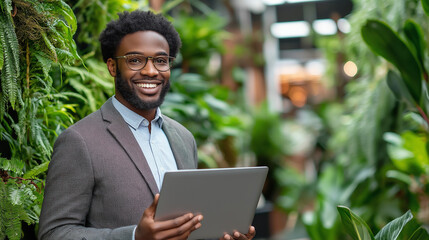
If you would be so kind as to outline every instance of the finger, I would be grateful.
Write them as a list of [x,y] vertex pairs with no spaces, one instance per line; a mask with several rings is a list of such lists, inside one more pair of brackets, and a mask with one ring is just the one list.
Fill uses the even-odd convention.
[[229,234],[225,234],[220,240],[233,240],[233,239]]
[[255,236],[256,232],[254,227],[252,226],[248,228],[250,229],[249,230],[247,234],[243,234],[237,231],[234,231],[233,235],[232,235],[235,240],[249,240],[251,239]]
[[[200,227],[201,227],[201,222],[203,218],[202,215],[197,215],[199,216],[192,217],[187,221],[183,222],[183,223],[170,228],[165,229],[160,236],[161,236],[162,239],[173,239],[177,237],[179,237],[178,239],[182,239],[181,237],[185,237],[189,235],[192,231],[194,231]],[[178,224],[179,222],[175,223],[172,224]],[[182,222],[182,219],[178,220]]]
[[248,233],[246,235],[247,238],[250,239],[254,238],[256,234],[256,231],[254,226],[250,226]]
[[161,195],[157,194],[156,194],[152,203],[144,212],[144,215],[153,219],[155,215],[156,209],[158,203],[159,197]]
[[188,238],[192,232],[196,230],[202,226],[202,224],[201,223],[197,223],[194,228],[192,228],[188,231],[187,231],[184,233],[178,236],[174,237],[170,237],[167,239],[172,240],[184,240],[188,239]]

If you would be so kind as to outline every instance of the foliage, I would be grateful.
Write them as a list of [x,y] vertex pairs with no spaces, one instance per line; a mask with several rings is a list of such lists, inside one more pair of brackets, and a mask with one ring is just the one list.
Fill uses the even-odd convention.
[[[226,88],[207,81],[202,75],[194,73],[182,73],[180,68],[172,71],[170,79],[171,83],[171,92],[166,95],[165,101],[161,108],[163,113],[182,123],[188,129],[193,133],[199,147],[200,167],[216,167],[220,165],[227,166],[234,166],[237,160],[237,154],[234,149],[234,142],[228,144],[222,149],[222,141],[229,141],[230,137],[239,138],[241,139],[248,123],[249,119],[246,119],[241,110],[232,106],[227,102],[231,97],[231,92]],[[210,145],[219,150],[223,150],[223,154],[231,154],[230,158],[230,162],[224,162],[225,155],[217,158],[213,155],[212,151],[207,152],[203,151],[206,145]]]
[[[427,29],[427,18],[419,0],[402,1],[384,0],[354,0],[354,12],[348,18],[353,30],[343,39],[337,37],[331,41],[323,39],[324,52],[343,54],[346,60],[353,60],[360,69],[355,79],[350,79],[345,88],[346,94],[344,99],[336,99],[318,106],[316,110],[326,128],[320,132],[318,146],[323,153],[320,161],[313,162],[315,171],[306,171],[299,180],[282,182],[282,187],[289,196],[280,198],[279,205],[290,211],[297,211],[311,239],[345,239],[339,216],[332,214],[337,205],[347,205],[356,210],[372,230],[378,231],[390,221],[408,209],[416,213],[416,219],[427,225],[427,207],[425,203],[427,196],[427,142],[426,101],[427,95],[425,75],[427,50],[423,29]],[[363,39],[376,42],[375,47],[369,48]],[[387,62],[373,53],[374,48],[379,48],[375,53],[386,55]],[[328,55],[333,64],[338,64],[336,55]],[[338,72],[331,71],[328,78],[334,78]],[[278,175],[284,177],[288,173]]]
[[395,219],[390,222],[385,226],[374,236],[371,230],[364,220],[351,211],[350,209],[344,206],[338,206],[337,209],[341,216],[342,222],[345,229],[348,234],[355,240],[388,240],[405,239],[410,240],[425,239],[429,239],[429,233],[421,226],[411,221],[414,218],[410,211],[408,211],[403,215]]
[[[427,150],[429,118],[428,119],[429,107],[428,82],[429,81],[427,69],[428,63],[426,56],[427,45],[425,39],[421,26],[411,19],[407,19],[403,25],[399,30],[405,36],[405,40],[385,22],[377,20],[369,19],[362,28],[362,37],[371,50],[393,64],[394,69],[390,69],[386,77],[389,87],[399,102],[406,106],[399,117],[404,119],[411,112],[417,121],[418,128],[408,128],[405,124],[398,129],[399,135],[394,133],[385,133],[385,140],[389,142],[388,151],[390,157],[396,169],[410,176],[409,179],[416,177],[420,179],[420,183],[417,189],[409,183],[409,189],[416,194],[419,199],[428,199],[429,195],[423,190],[429,188],[429,182],[427,178],[429,175],[429,163]],[[427,204],[423,200],[420,205],[422,212],[427,211]],[[428,0],[422,0],[421,3],[424,10]],[[429,222],[429,217],[422,217],[423,221]],[[429,11],[424,12],[429,16]]]
[[181,37],[182,43],[181,51],[182,61],[182,67],[184,72],[196,72],[204,75],[208,65],[210,57],[215,53],[221,53],[223,50],[223,41],[227,36],[226,31],[222,30],[226,26],[226,21],[215,13],[211,13],[203,16],[198,16],[190,15],[185,12],[181,12],[177,17],[173,23]]
[[64,104],[61,100],[75,94],[66,92],[58,93],[53,86],[53,76],[55,71],[61,71],[62,66],[70,64],[79,59],[73,37],[77,27],[74,15],[70,7],[61,0],[50,1],[22,0],[10,1],[1,1],[0,25],[2,29],[0,39],[2,52],[1,57],[1,82],[2,90],[0,104],[0,139],[2,143],[2,154],[0,164],[1,181],[0,200],[2,214],[0,216],[0,239],[8,238],[12,240],[21,238],[21,221],[25,221],[28,225],[37,223],[43,194],[43,174],[47,169],[54,141],[61,130],[72,123],[73,119],[71,113],[74,109],[73,105]]
[[67,2],[73,9],[76,15],[77,21],[79,25],[79,32],[76,38],[79,45],[79,50],[82,55],[94,55],[99,58],[101,55],[98,39],[101,32],[111,20],[116,19],[118,12],[129,11],[139,8],[144,8],[148,5],[147,1],[116,0],[98,1],[74,0],[68,0]]

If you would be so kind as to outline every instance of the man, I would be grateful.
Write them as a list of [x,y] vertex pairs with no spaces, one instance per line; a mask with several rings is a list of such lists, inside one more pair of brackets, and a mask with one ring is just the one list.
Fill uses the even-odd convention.
[[[163,175],[167,170],[193,168],[197,168],[197,150],[195,141],[191,133],[177,122],[161,114],[160,107],[169,88],[170,66],[180,47],[181,43],[178,33],[166,19],[150,12],[136,11],[119,14],[119,19],[108,24],[100,37],[103,58],[111,75],[115,78],[115,96],[111,98],[98,110],[70,127],[59,136],[54,146],[54,150],[47,177],[44,200],[41,212],[38,239],[77,239],[81,240],[104,239],[148,240],[155,239],[187,239],[190,233],[200,227],[203,216],[190,213],[167,221],[154,222],[154,215],[159,196],[158,192],[162,182]],[[255,231],[252,226],[246,234],[236,232],[231,236],[226,234],[221,238],[246,240],[254,237]]]

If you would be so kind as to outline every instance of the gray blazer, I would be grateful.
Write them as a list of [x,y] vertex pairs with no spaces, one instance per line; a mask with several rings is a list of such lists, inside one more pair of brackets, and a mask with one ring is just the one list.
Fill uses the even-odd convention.
[[[158,191],[153,175],[139,146],[128,126],[109,99],[101,108],[70,127],[60,135],[54,145],[54,149],[47,175],[44,197],[40,219],[38,236],[40,240],[58,239],[89,240],[102,239],[107,240],[120,239],[131,240],[134,227],[139,222],[145,209],[152,203],[154,196]],[[195,141],[191,133],[177,122],[163,115],[164,119],[163,129],[169,141],[179,169],[197,168],[197,150]]]

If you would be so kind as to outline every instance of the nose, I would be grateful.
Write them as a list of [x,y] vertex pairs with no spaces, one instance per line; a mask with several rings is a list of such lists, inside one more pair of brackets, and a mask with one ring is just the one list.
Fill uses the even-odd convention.
[[152,77],[158,76],[159,72],[155,67],[153,63],[153,59],[148,57],[146,65],[142,70],[141,68],[141,73],[142,75],[146,75]]

